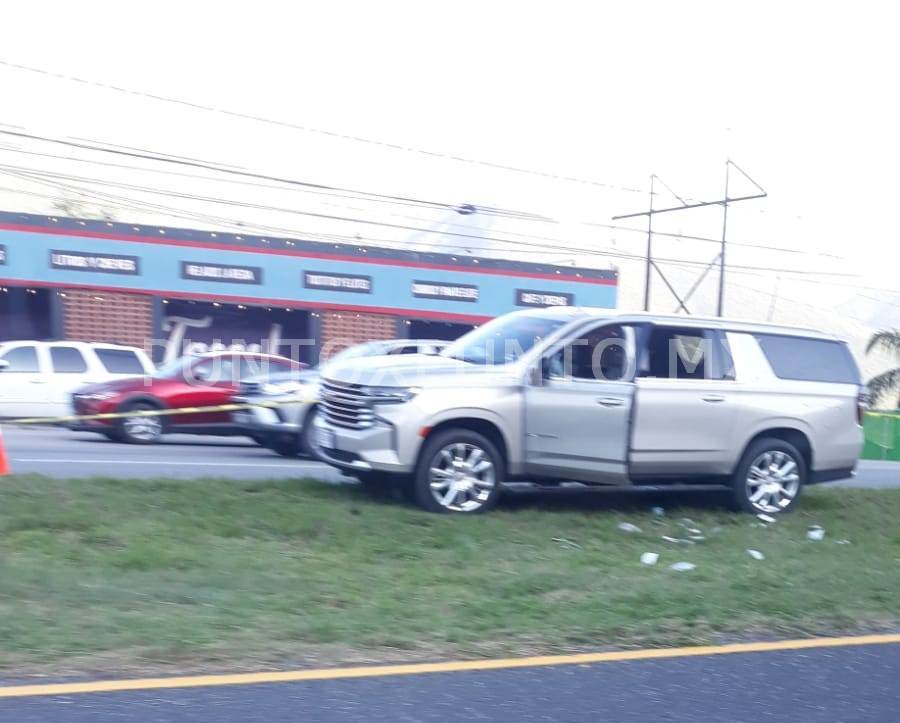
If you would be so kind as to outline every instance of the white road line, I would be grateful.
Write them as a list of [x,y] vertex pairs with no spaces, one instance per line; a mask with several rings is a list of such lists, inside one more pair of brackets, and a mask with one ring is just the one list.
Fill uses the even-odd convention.
[[12,458],[13,462],[39,463],[104,464],[109,464],[171,466],[233,467],[272,468],[301,469],[329,469],[324,464],[313,462],[298,462],[294,464],[254,463],[208,462],[171,461],[147,460],[109,460],[87,459],[41,458]]

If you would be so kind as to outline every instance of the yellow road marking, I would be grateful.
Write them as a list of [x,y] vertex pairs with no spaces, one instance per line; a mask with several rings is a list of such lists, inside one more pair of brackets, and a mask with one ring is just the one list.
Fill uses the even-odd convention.
[[703,656],[885,644],[900,644],[900,634],[870,635],[729,644],[725,645],[631,650],[622,651],[447,662],[265,672],[95,681],[83,682],[0,687],[0,698],[61,695],[175,688],[206,687],[344,679],[522,668]]

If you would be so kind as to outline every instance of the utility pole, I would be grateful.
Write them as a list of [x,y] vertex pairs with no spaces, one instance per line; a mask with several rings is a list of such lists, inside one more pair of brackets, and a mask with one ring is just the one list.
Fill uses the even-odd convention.
[[[708,271],[718,262],[720,274],[719,282],[717,312],[720,317],[723,313],[724,307],[725,256],[728,206],[738,202],[767,197],[767,192],[729,158],[726,162],[725,194],[723,199],[711,201],[689,203],[684,199],[676,194],[660,179],[655,175],[651,176],[650,206],[649,211],[613,216],[613,221],[648,216],[648,231],[644,299],[644,310],[649,312],[650,293],[652,274],[651,270],[655,269],[678,302],[680,308],[689,313],[686,303]],[[701,277],[692,287],[686,297],[682,299],[652,257],[652,219],[654,215],[711,206],[723,206],[723,220],[722,235],[719,255],[708,264]],[[756,193],[729,198],[731,167],[736,170],[757,189]],[[679,206],[654,209],[653,198],[657,179],[683,204]]]
[[728,196],[729,188],[729,173],[731,163],[729,159],[726,163],[725,176],[725,189],[723,205],[723,220],[722,237],[719,258],[719,266],[720,270],[717,311],[717,316],[723,316],[724,305],[725,271],[725,258],[728,206],[729,200]]
[[650,197],[649,201],[650,213],[648,214],[647,247],[645,269],[645,279],[644,300],[643,311],[649,311],[651,278],[652,254],[652,229],[654,189],[656,175],[651,175],[650,180]]

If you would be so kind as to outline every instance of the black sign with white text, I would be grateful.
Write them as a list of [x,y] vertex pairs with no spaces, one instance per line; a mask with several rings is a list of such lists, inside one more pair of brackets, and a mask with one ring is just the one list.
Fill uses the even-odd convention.
[[257,285],[262,284],[263,272],[261,267],[226,265],[181,261],[181,279],[234,283],[253,284]]
[[303,278],[303,284],[305,288],[358,293],[372,293],[373,289],[372,277],[366,275],[340,274],[305,271]]
[[479,298],[479,286],[464,284],[449,284],[440,282],[424,281],[413,281],[411,290],[414,297],[469,302],[477,302]]
[[518,306],[539,307],[562,306],[570,306],[574,305],[574,293],[539,291],[527,289],[517,289],[515,292],[515,304]]
[[51,250],[49,256],[49,263],[51,268],[57,269],[130,275],[140,275],[139,260],[138,256],[106,254],[93,254],[76,251],[60,250]]

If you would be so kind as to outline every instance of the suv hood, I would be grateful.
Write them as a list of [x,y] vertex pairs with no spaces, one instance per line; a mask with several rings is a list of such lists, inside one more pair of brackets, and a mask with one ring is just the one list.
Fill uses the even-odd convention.
[[358,358],[326,367],[323,376],[324,381],[331,380],[347,384],[359,384],[375,386],[395,386],[400,387],[419,386],[423,387],[446,386],[464,382],[467,386],[509,384],[516,383],[520,377],[517,365],[496,366],[473,364],[442,355],[411,355],[383,356]]

